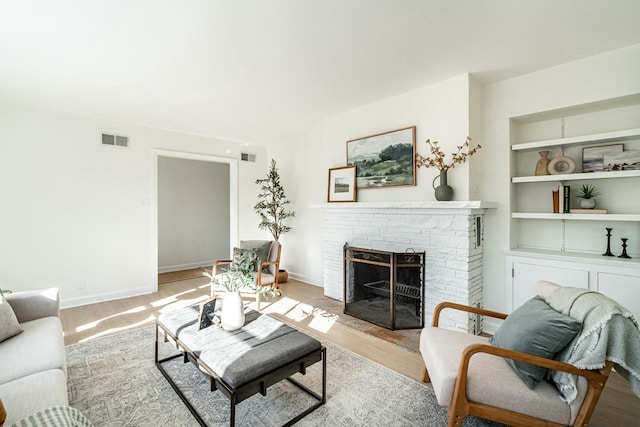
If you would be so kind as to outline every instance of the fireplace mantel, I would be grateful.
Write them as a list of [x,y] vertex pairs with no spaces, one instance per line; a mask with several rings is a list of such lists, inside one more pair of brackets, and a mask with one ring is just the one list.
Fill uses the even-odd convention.
[[[355,247],[393,252],[418,251],[426,253],[425,272],[425,313],[428,320],[438,302],[451,301],[474,306],[482,306],[483,217],[488,209],[496,208],[498,203],[485,201],[395,201],[391,202],[350,202],[314,204],[310,207],[323,209],[323,254],[324,292],[327,297],[343,300],[343,247],[345,243]],[[476,333],[480,331],[479,319],[464,314],[457,316],[443,315],[442,322],[448,327]]]
[[433,210],[434,215],[438,211],[461,210],[486,209],[497,208],[497,203],[488,201],[448,201],[444,202],[438,201],[395,201],[391,202],[356,202],[324,203],[311,205],[311,208],[332,209],[420,209]]

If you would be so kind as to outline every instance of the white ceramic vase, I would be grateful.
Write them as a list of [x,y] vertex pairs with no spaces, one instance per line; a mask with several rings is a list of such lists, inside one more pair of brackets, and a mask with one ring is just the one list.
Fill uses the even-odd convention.
[[592,199],[580,199],[580,207],[584,209],[592,209],[596,207],[596,199],[594,198],[590,198]]
[[227,292],[225,295],[222,306],[221,318],[221,322],[223,329],[230,331],[236,330],[242,328],[245,322],[245,315],[243,301],[240,292]]

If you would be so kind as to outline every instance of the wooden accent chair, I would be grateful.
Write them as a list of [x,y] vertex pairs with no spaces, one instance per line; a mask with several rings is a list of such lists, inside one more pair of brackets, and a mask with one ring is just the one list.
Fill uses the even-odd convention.
[[[258,269],[255,275],[255,283],[256,287],[268,287],[275,290],[278,290],[278,275],[281,251],[281,246],[278,241],[250,241],[265,243],[270,242],[271,245],[269,251],[267,261],[261,261]],[[233,260],[229,259],[221,259],[214,262],[212,273],[212,277],[227,272]],[[243,290],[240,294],[244,295],[255,296],[257,308],[260,311],[261,293],[247,290]],[[224,294],[225,290],[216,287],[212,281],[211,288],[211,297],[216,296],[216,294]],[[243,243],[248,241],[241,241],[239,246],[243,247]]]
[[[488,310],[453,303],[445,302],[438,305],[434,312],[431,327],[427,327],[422,331],[420,348],[425,364],[423,371],[423,381],[432,383],[439,404],[449,408],[449,426],[460,426],[466,416],[471,415],[514,426],[530,427],[535,426],[587,426],[614,365],[608,360],[603,368],[598,370],[585,370],[566,363],[494,346],[488,343],[488,338],[445,329],[438,327],[441,311],[451,309],[505,320],[508,315]],[[534,389],[529,389],[511,367],[505,362],[504,358],[520,361],[550,369],[578,375],[578,397],[570,405],[561,400],[558,390],[552,382],[543,379]],[[547,287],[542,293],[550,291]]]

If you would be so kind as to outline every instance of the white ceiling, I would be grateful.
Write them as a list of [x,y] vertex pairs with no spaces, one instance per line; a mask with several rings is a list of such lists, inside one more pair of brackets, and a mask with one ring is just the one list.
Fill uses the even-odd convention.
[[611,50],[640,43],[640,0],[181,0],[0,0],[0,103],[20,105],[226,139],[258,143],[274,142],[309,132],[323,117],[465,73],[472,73],[485,84]]

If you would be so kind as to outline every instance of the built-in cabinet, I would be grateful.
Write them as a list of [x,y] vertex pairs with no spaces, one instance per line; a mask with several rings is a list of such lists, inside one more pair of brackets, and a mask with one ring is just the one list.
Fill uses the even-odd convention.
[[[621,302],[640,318],[640,170],[626,170],[582,173],[583,149],[592,147],[622,144],[625,151],[640,151],[640,95],[513,118],[511,122],[511,186],[510,249],[507,253],[507,278],[511,285],[507,297],[507,306],[512,310],[530,298],[533,283],[537,280],[550,280],[565,286],[583,287],[601,292]],[[552,192],[561,185],[571,186],[570,208],[579,208],[575,194],[582,184],[594,185],[599,192],[597,209],[607,209],[607,214],[587,213],[553,213]],[[562,156],[571,158],[577,164],[574,173],[536,176],[535,172],[541,151],[548,151],[550,159]],[[603,257],[607,245],[606,228],[612,228],[611,250],[615,257]],[[622,237],[627,239],[627,252],[632,259],[620,258]]]

